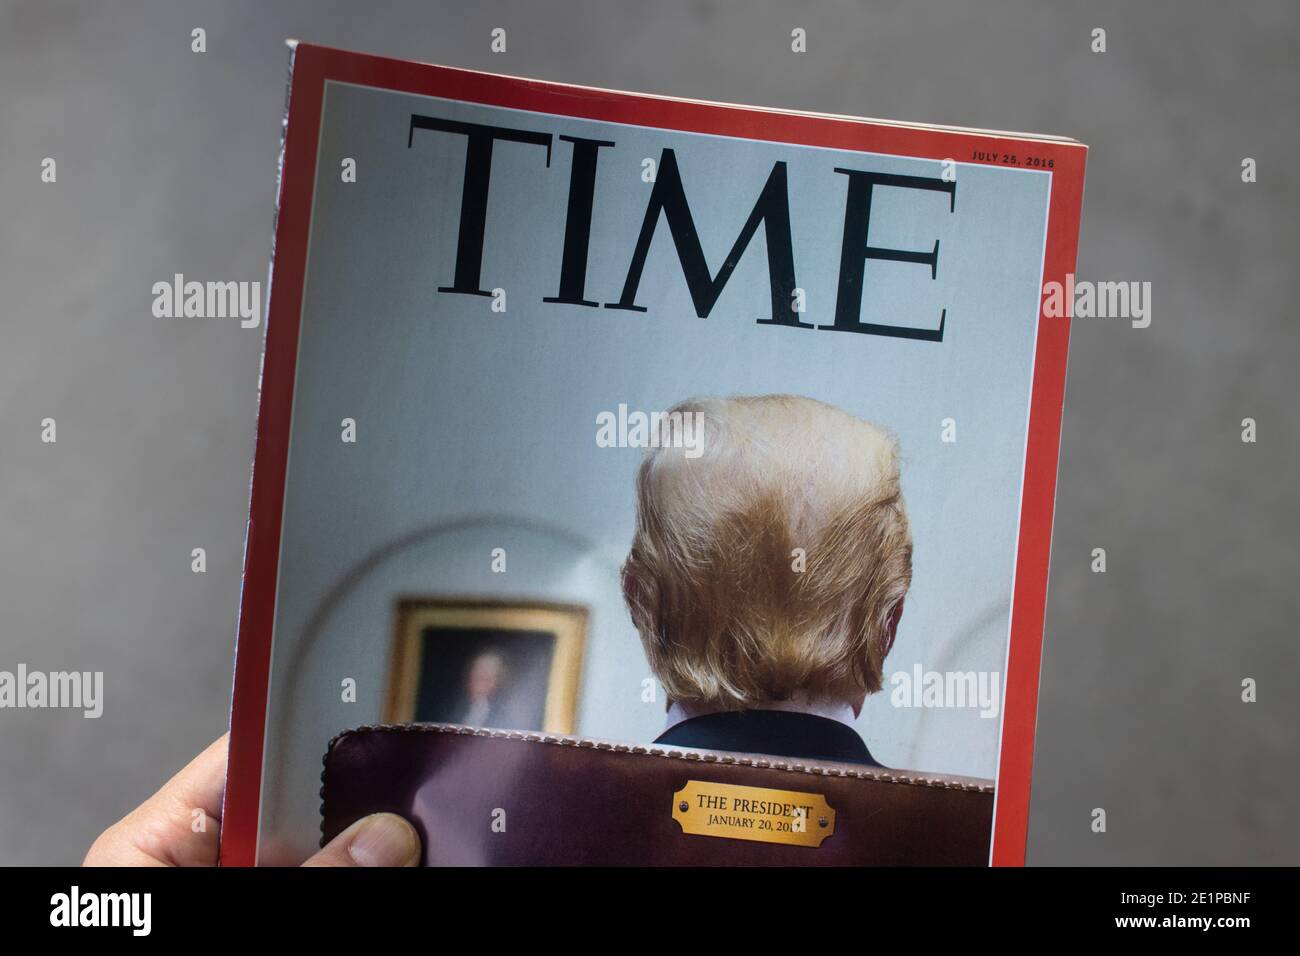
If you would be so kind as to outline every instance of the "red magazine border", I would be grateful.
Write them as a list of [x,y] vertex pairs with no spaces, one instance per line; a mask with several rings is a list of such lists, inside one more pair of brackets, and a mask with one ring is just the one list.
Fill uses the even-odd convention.
[[[281,531],[296,362],[322,105],[326,80],[616,123],[940,160],[965,156],[972,148],[1002,154],[1010,148],[1053,163],[1043,282],[1062,281],[1075,270],[1086,148],[1078,143],[1019,139],[1010,135],[923,128],[598,90],[383,58],[299,43],[294,54],[267,326],[238,635],[227,779],[220,844],[222,866],[255,864]],[[1040,312],[1031,397],[990,862],[995,866],[1024,863],[1043,630],[1069,333],[1069,318],[1049,318]]]

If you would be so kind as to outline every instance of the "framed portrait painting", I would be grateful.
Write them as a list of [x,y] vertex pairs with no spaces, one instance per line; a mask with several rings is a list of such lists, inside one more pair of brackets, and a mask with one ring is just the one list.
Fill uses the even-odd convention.
[[385,720],[390,723],[452,723],[487,728],[572,733],[574,729],[579,682],[588,615],[586,607],[553,603],[416,597],[399,599],[396,606],[394,643],[390,661]]

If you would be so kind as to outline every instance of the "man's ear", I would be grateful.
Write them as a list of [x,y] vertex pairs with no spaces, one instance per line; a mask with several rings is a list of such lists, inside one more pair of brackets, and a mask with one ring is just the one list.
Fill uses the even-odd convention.
[[898,627],[903,611],[905,598],[900,598],[896,605],[891,610],[886,631],[884,651],[882,658],[888,656],[895,642]]

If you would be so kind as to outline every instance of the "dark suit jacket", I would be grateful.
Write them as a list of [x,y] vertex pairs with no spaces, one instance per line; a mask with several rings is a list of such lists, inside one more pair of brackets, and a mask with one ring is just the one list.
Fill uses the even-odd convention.
[[864,742],[852,728],[836,720],[799,712],[752,710],[710,714],[685,720],[671,727],[656,739],[655,743],[681,747],[852,763],[875,767],[881,766],[871,755]]

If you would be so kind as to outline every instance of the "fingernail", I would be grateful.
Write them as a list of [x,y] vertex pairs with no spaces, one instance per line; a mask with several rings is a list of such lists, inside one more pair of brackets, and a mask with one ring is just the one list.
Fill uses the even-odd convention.
[[361,821],[348,846],[348,853],[359,867],[394,867],[413,866],[418,861],[420,852],[420,841],[414,829],[405,819],[390,813],[380,813],[369,816]]

